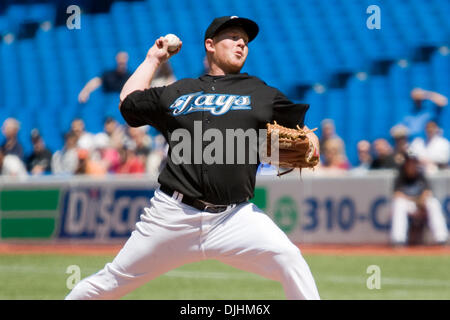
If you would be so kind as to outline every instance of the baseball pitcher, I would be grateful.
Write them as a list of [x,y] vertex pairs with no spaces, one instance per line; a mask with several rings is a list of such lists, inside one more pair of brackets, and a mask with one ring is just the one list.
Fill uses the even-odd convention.
[[[230,132],[250,134],[266,128],[271,124],[292,129],[283,131],[283,138],[295,142],[289,144],[290,154],[306,147],[307,166],[311,167],[310,162],[317,163],[319,146],[317,136],[304,125],[304,117],[309,105],[292,103],[281,92],[257,78],[241,72],[249,51],[249,44],[259,33],[259,26],[249,19],[232,16],[215,18],[204,33],[204,44],[210,72],[196,79],[183,79],[164,87],[149,88],[158,66],[180,51],[182,43],[172,39],[162,37],[157,39],[144,60],[124,85],[120,95],[120,110],[127,123],[133,127],[148,125],[154,126],[164,135],[169,145],[167,164],[158,178],[160,185],[140,219],[130,237],[114,260],[97,273],[79,282],[66,298],[71,299],[117,299],[158,276],[185,264],[207,259],[215,259],[232,266],[282,283],[287,299],[320,299],[313,276],[300,251],[265,213],[249,201],[254,195],[256,173],[260,161],[252,161],[253,144],[246,137],[243,151],[234,144],[224,143],[221,150],[218,137],[229,137]],[[289,167],[289,160],[278,162]]]

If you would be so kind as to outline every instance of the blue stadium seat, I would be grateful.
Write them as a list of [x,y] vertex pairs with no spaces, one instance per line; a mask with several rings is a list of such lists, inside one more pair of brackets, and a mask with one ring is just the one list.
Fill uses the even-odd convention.
[[434,84],[433,87],[439,92],[450,98],[450,76],[449,78],[450,70],[450,49],[447,49],[447,53],[442,53],[438,51],[434,53],[431,59],[431,72],[433,76],[432,80]]
[[416,87],[420,87],[426,89],[431,89],[431,84],[430,69],[427,63],[423,63],[421,62],[419,63],[414,63],[411,67],[411,78],[412,86]]
[[320,123],[324,118],[325,111],[324,109],[325,107],[324,94],[320,94],[311,89],[305,95],[304,99],[298,102],[302,103],[306,103],[310,105],[310,107],[306,115],[305,122],[309,127],[313,128],[317,127],[320,128]]
[[367,139],[367,123],[369,123],[369,110],[370,106],[367,99],[368,93],[368,84],[369,80],[362,80],[355,76],[349,78],[346,89],[346,121],[345,123],[347,136],[345,138],[347,155],[351,164],[356,164],[357,159],[356,146],[357,142],[363,138]]
[[28,7],[27,14],[27,19],[34,21],[42,22],[47,21],[53,22],[55,18],[56,9],[53,5],[44,3],[35,3],[37,4],[33,4],[26,6]]
[[1,16],[0,14],[0,35],[6,34],[9,30],[9,24],[8,20],[6,16]]
[[392,118],[394,123],[400,122],[404,116],[409,114],[412,110],[411,107],[412,107],[410,95],[412,88],[409,75],[410,71],[410,66],[402,66],[397,63],[392,65],[389,71],[388,78],[388,85],[390,92],[390,99],[392,102],[394,107],[392,109]]
[[345,96],[345,92],[341,89],[333,89],[328,89],[324,98],[326,102],[325,103],[325,111],[323,115],[324,118],[329,118],[334,120],[337,134],[341,136],[345,140],[347,136],[347,126],[346,126],[348,110],[348,105]]
[[92,22],[92,32],[94,39],[95,44],[98,48],[114,46],[116,42],[116,40],[113,35],[111,25],[115,22],[111,19],[109,14],[98,14],[93,17]]
[[27,5],[18,4],[17,5],[13,5],[9,6],[7,10],[6,15],[10,21],[14,22],[18,22],[26,20],[27,16]]

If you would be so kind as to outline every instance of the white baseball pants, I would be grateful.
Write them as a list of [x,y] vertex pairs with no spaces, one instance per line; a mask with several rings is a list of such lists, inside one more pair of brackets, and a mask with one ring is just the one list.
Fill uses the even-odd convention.
[[173,269],[185,264],[207,259],[215,259],[239,269],[245,270],[282,283],[287,299],[320,299],[313,276],[300,251],[264,212],[248,201],[221,213],[203,212],[182,203],[157,189],[152,199],[150,208],[146,208],[130,237],[113,261],[106,264],[102,270],[78,283],[65,299],[117,299],[149,281]]
[[[391,237],[392,243],[403,244],[407,242],[408,222],[408,215],[413,214],[417,209],[416,203],[406,198],[400,197],[395,197],[392,202],[392,214]],[[427,213],[428,224],[433,235],[434,239],[437,243],[443,243],[447,241],[448,237],[448,231],[445,218],[439,201],[434,196],[427,199],[425,204]]]

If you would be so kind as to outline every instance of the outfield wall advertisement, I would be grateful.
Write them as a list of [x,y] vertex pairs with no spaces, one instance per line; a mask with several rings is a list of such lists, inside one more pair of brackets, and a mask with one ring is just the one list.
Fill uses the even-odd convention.
[[[150,180],[146,179],[127,178],[101,180],[97,179],[45,180],[0,183],[0,240],[17,239],[42,239],[89,240],[97,242],[106,242],[116,239],[125,239],[131,234],[144,208],[150,205],[149,201],[158,185]],[[265,211],[289,237],[293,242],[308,243],[327,243],[380,244],[389,242],[390,218],[390,201],[393,178],[392,174],[387,173],[382,175],[350,177],[314,177],[310,176],[281,178],[262,176],[258,178],[254,197],[251,201]],[[441,202],[450,228],[450,175],[441,175],[431,178],[434,193]]]
[[144,208],[149,206],[149,200],[153,195],[155,189],[134,189],[112,186],[99,186],[95,187],[80,187],[66,190],[62,199],[62,203],[60,217],[61,217],[57,236],[60,238],[78,238],[103,240],[128,237],[139,219],[140,214],[144,213]]
[[125,239],[130,235],[144,208],[149,205],[149,201],[158,185],[150,180],[129,178],[125,179],[102,180],[96,179],[51,180],[24,182],[10,182],[0,184],[0,239],[52,239],[108,241],[112,239]]
[[384,243],[388,241],[390,225],[389,202],[391,183],[389,179],[383,178],[359,179],[346,179],[336,178],[315,180],[303,179],[303,183],[293,180],[283,182],[274,180],[260,183],[259,187],[267,190],[267,206],[266,211],[287,235],[294,241],[306,243]]

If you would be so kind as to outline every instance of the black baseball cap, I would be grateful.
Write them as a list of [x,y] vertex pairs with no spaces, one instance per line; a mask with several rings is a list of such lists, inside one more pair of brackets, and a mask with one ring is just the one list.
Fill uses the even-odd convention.
[[237,26],[242,27],[247,34],[249,38],[249,42],[253,40],[257,36],[259,29],[258,25],[253,21],[249,19],[236,16],[224,16],[220,17],[214,19],[211,23],[207,29],[205,33],[204,40],[215,37],[214,36],[218,33],[224,29],[228,27]]

